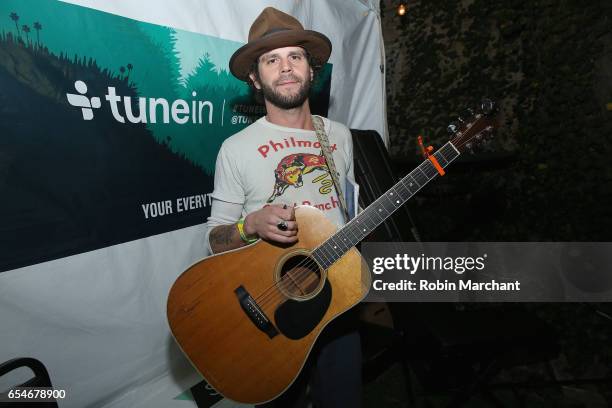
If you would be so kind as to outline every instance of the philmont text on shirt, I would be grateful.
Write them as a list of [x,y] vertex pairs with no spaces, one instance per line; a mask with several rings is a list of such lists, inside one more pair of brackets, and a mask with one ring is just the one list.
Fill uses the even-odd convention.
[[[283,139],[285,143],[279,143],[269,139],[268,143],[258,146],[257,150],[265,159],[272,148],[273,152],[277,152],[286,148],[296,147],[301,148],[313,148],[320,149],[321,147],[319,142],[313,142],[309,140],[296,140],[293,136],[288,139]],[[334,152],[337,148],[336,144],[332,144],[330,147],[330,151]]]

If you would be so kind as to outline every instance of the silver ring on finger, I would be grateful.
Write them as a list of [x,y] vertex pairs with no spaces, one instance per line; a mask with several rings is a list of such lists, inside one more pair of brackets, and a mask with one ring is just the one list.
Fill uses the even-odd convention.
[[286,221],[284,220],[280,220],[277,224],[277,228],[282,231],[287,231],[288,227],[288,225]]

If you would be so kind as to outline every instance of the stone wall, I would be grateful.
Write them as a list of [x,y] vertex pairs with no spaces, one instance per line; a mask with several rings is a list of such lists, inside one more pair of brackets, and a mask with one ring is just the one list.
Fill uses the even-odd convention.
[[[610,240],[612,224],[612,167],[609,163],[612,152],[612,2],[606,1],[509,0],[505,1],[465,0],[455,2],[428,0],[409,1],[407,14],[400,18],[396,13],[398,2],[383,1],[381,5],[387,61],[388,116],[391,154],[396,162],[416,161],[416,135],[422,134],[437,146],[447,140],[446,126],[463,108],[475,105],[483,95],[497,100],[500,108],[500,127],[495,141],[480,154],[468,159],[465,166],[442,183],[455,192],[456,206],[447,209],[443,193],[425,192],[416,209],[427,219],[429,210],[453,215],[431,232],[434,238],[443,239],[461,222],[476,222],[477,228],[463,229],[453,238],[489,240]],[[473,220],[479,215],[473,208],[484,209],[486,223]],[[498,165],[502,157],[506,164]]]

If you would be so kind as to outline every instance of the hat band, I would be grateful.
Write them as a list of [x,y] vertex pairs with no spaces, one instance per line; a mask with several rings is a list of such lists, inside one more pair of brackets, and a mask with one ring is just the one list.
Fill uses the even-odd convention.
[[291,29],[285,28],[274,28],[266,32],[261,36],[264,37],[265,37],[269,35],[273,34],[277,32],[286,31],[291,31]]

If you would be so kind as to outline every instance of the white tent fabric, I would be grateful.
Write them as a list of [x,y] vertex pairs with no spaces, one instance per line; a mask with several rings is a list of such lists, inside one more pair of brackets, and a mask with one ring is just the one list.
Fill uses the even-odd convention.
[[[66,389],[66,399],[59,401],[60,407],[195,407],[192,401],[175,398],[201,379],[177,347],[168,329],[165,312],[167,292],[178,275],[203,255],[204,224],[135,241],[1,273],[0,278],[0,362],[19,356],[39,357],[48,366],[55,389]],[[138,20],[246,43],[249,25],[265,6],[273,6],[294,15],[308,28],[323,32],[329,36],[334,47],[331,59],[333,70],[329,117],[355,128],[377,130],[387,142],[385,111],[384,76],[384,55],[377,1],[315,0],[274,1],[246,0],[220,2],[209,0],[179,0],[171,2],[163,0],[75,0],[67,2]],[[0,379],[0,391],[17,378]],[[218,406],[233,406],[231,402],[223,400]]]

